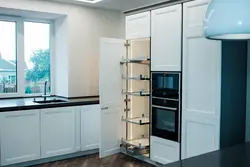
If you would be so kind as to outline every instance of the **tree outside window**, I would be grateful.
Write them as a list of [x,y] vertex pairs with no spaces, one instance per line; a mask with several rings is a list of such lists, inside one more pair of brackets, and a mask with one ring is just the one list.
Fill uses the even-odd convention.
[[[25,73],[25,94],[32,94],[43,93],[45,80],[46,81],[50,81],[50,47],[50,24],[46,23],[45,23],[24,22],[24,26],[25,56],[25,62],[26,66]],[[49,90],[51,89],[46,89]]]
[[35,51],[31,57],[30,58],[30,62],[34,63],[33,64],[33,68],[29,69],[26,70],[25,73],[26,86],[25,91],[26,94],[36,93],[40,93],[41,91],[41,87],[45,81],[49,81],[50,79],[50,50],[48,49],[44,50],[40,49],[39,50]]

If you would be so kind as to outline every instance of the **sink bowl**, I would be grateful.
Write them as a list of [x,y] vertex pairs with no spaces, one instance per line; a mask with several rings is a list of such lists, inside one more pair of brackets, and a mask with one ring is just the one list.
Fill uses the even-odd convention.
[[35,100],[34,102],[39,104],[43,104],[54,103],[58,103],[67,102],[67,101],[59,99],[51,99],[47,100],[41,100],[37,101]]

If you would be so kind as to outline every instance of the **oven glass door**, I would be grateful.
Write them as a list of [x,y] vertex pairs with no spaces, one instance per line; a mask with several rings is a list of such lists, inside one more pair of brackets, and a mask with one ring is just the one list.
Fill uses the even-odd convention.
[[179,97],[180,76],[180,74],[161,73],[160,73],[152,73],[152,96],[155,97],[169,98],[178,99]]
[[179,127],[178,120],[179,120],[178,109],[176,108],[172,108],[156,106],[153,105],[152,108],[152,135],[158,137],[178,142],[179,141],[178,136],[179,132],[178,131]]

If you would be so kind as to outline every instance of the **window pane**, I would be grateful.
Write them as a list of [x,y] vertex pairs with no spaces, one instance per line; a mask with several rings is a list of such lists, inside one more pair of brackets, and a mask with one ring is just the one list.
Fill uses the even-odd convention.
[[50,81],[50,24],[44,23],[25,22],[24,25],[25,48],[25,93],[28,94],[39,93],[43,93],[45,80],[46,81]]
[[17,80],[16,55],[16,22],[14,22],[0,21],[0,93],[16,93],[17,91]]

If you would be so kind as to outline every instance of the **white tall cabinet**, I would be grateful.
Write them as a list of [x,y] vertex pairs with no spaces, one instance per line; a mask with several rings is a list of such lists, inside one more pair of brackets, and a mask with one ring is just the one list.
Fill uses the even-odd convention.
[[[142,39],[127,41],[119,39],[110,39],[105,38],[101,39],[100,70],[99,80],[100,94],[101,116],[100,151],[100,157],[106,157],[121,152],[133,152],[135,156],[138,155],[148,159],[149,143],[149,71],[150,39]],[[142,152],[138,152],[138,150],[145,150]],[[145,56],[143,60],[142,55]],[[135,147],[137,152],[135,154]]]
[[[121,152],[132,150],[136,147],[142,149],[148,148],[149,144],[149,96],[148,90],[149,86],[150,38],[150,12],[145,12],[139,14],[126,16],[126,38],[129,40],[121,39],[111,39],[105,38],[101,39],[100,48],[100,63],[99,68],[100,72],[99,79],[100,101],[101,110],[100,119],[101,117],[100,134],[100,157],[106,157]],[[144,154],[148,157],[147,153]]]
[[220,131],[220,108],[221,86],[221,42],[204,39],[203,30],[203,21],[205,13],[209,0],[197,0],[190,2],[184,3],[183,10],[184,14],[183,23],[183,83],[182,106],[182,157],[183,159],[198,155],[219,149]]
[[39,159],[40,157],[40,127],[39,110],[30,110],[26,111],[21,111],[1,113],[0,116],[0,143],[1,155],[0,153],[1,161],[0,159],[1,165],[7,165],[24,162]]
[[181,43],[182,39],[182,3],[177,5],[171,6],[154,10],[151,13],[151,56],[151,71],[181,71],[181,55],[182,47]]

